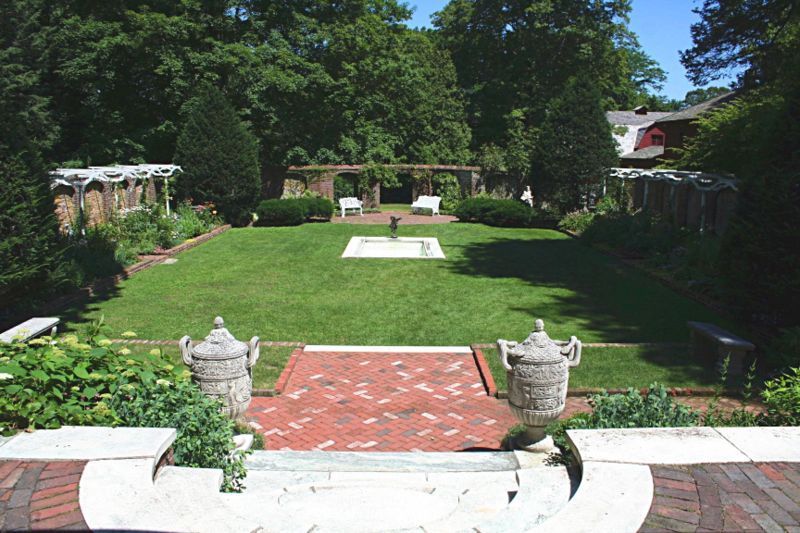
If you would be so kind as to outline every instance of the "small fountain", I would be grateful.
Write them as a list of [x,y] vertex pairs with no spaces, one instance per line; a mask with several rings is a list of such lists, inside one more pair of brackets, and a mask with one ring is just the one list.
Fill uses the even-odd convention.
[[403,219],[400,217],[390,216],[390,225],[391,237],[352,237],[341,257],[346,258],[403,258],[426,259],[446,259],[440,246],[437,238],[417,237],[397,237],[398,222]]

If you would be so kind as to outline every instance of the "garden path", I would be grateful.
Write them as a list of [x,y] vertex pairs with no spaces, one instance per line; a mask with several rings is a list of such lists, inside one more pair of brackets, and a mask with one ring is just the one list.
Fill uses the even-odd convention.
[[271,450],[390,451],[456,451],[474,448],[498,449],[507,430],[516,423],[505,403],[488,395],[471,353],[422,353],[304,352],[300,354],[280,397],[254,397],[246,415],[265,437],[265,448]]

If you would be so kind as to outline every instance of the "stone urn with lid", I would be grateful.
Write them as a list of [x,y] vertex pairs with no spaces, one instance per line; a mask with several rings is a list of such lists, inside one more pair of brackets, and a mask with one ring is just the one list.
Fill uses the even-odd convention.
[[555,448],[552,438],[545,435],[544,428],[550,423],[556,420],[564,410],[568,384],[569,368],[577,366],[580,362],[582,343],[573,335],[565,346],[561,346],[550,339],[544,329],[543,320],[536,320],[534,331],[521,343],[499,339],[497,343],[502,363],[507,372],[508,384],[508,400],[512,413],[518,421],[526,426],[526,431],[514,440],[513,446],[535,452],[549,452]]
[[237,419],[243,416],[251,401],[252,385],[252,369],[259,357],[259,339],[256,335],[247,343],[236,340],[225,327],[222,317],[215,317],[214,328],[203,342],[194,346],[188,334],[178,342],[184,363],[191,368],[192,378],[206,395],[222,400],[224,405],[222,411],[230,418]]

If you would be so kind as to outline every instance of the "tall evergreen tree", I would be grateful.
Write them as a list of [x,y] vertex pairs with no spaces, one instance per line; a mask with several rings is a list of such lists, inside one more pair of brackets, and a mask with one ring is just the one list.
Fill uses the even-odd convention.
[[259,201],[261,184],[258,158],[259,148],[257,140],[238,117],[235,110],[222,93],[210,84],[205,84],[199,91],[198,95],[187,103],[183,126],[178,137],[174,161],[182,167],[183,173],[179,174],[176,186],[178,193],[185,198],[191,198],[196,202],[213,202],[228,222],[238,225],[246,224]]
[[535,150],[534,167],[534,187],[545,200],[565,211],[579,206],[581,197],[586,196],[592,186],[599,183],[607,169],[615,165],[618,158],[610,127],[601,106],[599,92],[590,80],[583,78],[573,78],[566,85],[561,96],[551,101]]
[[57,222],[55,218],[48,176],[42,160],[42,151],[48,149],[55,138],[55,129],[50,118],[47,99],[38,94],[40,79],[33,65],[36,54],[32,37],[35,23],[20,2],[11,1],[0,6],[0,125],[0,235],[0,307],[12,306],[23,295],[40,290],[44,282],[56,269],[60,253]]

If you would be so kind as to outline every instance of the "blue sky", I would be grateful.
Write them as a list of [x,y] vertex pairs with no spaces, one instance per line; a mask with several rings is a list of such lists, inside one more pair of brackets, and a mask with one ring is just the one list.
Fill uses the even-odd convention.
[[[638,36],[641,44],[646,53],[656,60],[667,73],[667,81],[662,92],[667,97],[682,100],[686,92],[694,88],[686,78],[685,71],[679,61],[679,51],[691,47],[690,25],[699,19],[691,10],[700,3],[700,0],[632,0],[633,9],[631,15],[631,27]],[[447,4],[447,0],[407,0],[409,5],[416,8],[413,18],[408,24],[413,27],[430,26],[430,15]],[[729,80],[720,80],[716,85],[727,85]]]

